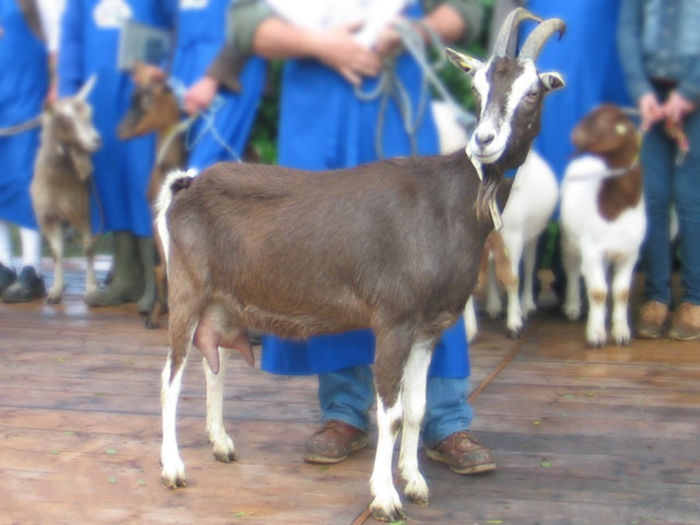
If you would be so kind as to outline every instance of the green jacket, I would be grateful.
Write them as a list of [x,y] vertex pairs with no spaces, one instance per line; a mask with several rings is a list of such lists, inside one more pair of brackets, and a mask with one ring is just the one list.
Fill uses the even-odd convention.
[[[254,35],[260,23],[267,18],[274,15],[273,10],[262,0],[232,0],[227,17],[227,33],[229,41],[239,52],[246,53],[250,52]],[[429,13],[439,5],[448,4],[459,12],[466,25],[467,29],[457,45],[465,47],[479,35],[482,26],[484,11],[480,0],[421,0],[426,13]]]

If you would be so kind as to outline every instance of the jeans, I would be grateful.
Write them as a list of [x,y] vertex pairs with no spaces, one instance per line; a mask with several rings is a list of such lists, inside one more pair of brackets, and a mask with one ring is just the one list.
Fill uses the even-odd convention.
[[682,301],[700,305],[700,147],[700,110],[695,110],[684,122],[684,129],[689,139],[691,147],[682,163],[676,164],[677,147],[663,130],[663,124],[658,124],[648,131],[644,139],[641,154],[648,225],[642,252],[642,263],[646,278],[645,291],[648,300],[655,300],[667,305],[671,304],[671,287],[672,257],[670,252],[669,211],[673,203],[679,220],[679,235],[681,258],[681,274],[684,291]]
[[[370,423],[369,412],[375,399],[372,372],[368,365],[343,369],[332,373],[319,374],[319,383],[318,394],[324,421],[331,419],[338,419],[357,428],[367,431]],[[473,418],[473,411],[467,400],[467,378],[444,378],[429,376],[427,384],[427,401],[425,415],[423,420],[421,436],[425,447],[433,447],[454,432],[468,429]]]

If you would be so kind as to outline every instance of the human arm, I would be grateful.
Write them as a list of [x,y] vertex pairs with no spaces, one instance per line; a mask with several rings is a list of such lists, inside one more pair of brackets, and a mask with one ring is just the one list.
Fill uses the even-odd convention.
[[59,36],[59,47],[60,51],[58,55],[56,73],[57,71],[58,96],[70,96],[77,92],[85,79],[83,52],[84,47],[83,38],[84,32],[83,9],[78,0],[67,0],[65,10],[61,20]]

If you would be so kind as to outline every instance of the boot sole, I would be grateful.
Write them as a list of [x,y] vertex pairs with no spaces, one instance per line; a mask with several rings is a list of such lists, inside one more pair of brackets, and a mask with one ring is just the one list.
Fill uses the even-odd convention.
[[333,457],[316,454],[307,454],[303,457],[305,462],[317,464],[335,464],[344,461],[349,455],[351,453],[364,448],[368,446],[368,440],[364,439],[349,445],[347,453],[342,456],[337,456]]

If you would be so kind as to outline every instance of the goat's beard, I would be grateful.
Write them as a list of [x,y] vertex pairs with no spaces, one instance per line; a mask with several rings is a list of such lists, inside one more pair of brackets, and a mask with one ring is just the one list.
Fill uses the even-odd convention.
[[485,165],[483,169],[483,179],[480,185],[476,200],[474,206],[477,219],[481,221],[484,217],[488,217],[490,213],[489,203],[492,199],[496,199],[499,190],[503,180],[502,173],[494,169],[489,165]]

